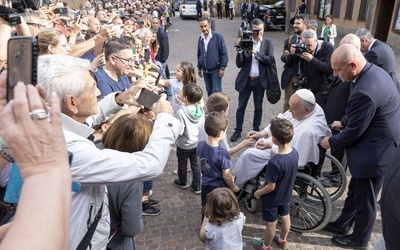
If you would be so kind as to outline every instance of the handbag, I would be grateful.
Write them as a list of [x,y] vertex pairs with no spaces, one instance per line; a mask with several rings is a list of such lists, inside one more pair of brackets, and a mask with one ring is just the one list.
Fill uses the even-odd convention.
[[275,104],[276,103],[280,100],[281,94],[281,90],[279,80],[278,78],[276,64],[274,59],[272,64],[266,67],[267,83],[268,83],[266,91],[266,95],[268,100],[271,104]]

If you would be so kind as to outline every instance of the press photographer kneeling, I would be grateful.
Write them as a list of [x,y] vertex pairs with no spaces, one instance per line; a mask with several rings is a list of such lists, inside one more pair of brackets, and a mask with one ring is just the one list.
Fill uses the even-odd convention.
[[316,98],[317,103],[323,108],[325,102],[323,96],[328,94],[330,81],[332,77],[333,71],[331,67],[331,55],[335,49],[333,47],[329,42],[318,40],[317,34],[312,30],[307,30],[302,33],[301,38],[302,42],[298,44],[292,44],[290,50],[290,54],[287,58],[287,65],[294,67],[296,61],[299,61],[298,65],[299,69],[297,70],[298,74],[298,81],[294,82],[292,86],[296,89],[304,88],[312,91]]

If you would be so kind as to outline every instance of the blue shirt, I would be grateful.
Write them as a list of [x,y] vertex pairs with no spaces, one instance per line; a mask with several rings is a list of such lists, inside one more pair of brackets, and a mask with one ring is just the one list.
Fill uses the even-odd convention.
[[81,57],[82,59],[86,59],[90,61],[91,62],[95,59],[96,55],[94,53],[94,49],[92,49],[90,50],[82,56]]
[[220,146],[216,147],[211,146],[206,143],[206,141],[199,141],[197,148],[197,155],[200,160],[202,176],[202,185],[207,186],[219,187],[223,187],[227,186],[223,177],[223,170],[230,169],[233,165],[228,152]]
[[278,154],[271,158],[268,163],[265,176],[265,185],[268,183],[276,183],[275,189],[270,193],[266,195],[262,196],[262,200],[263,204],[267,204],[269,206],[280,206],[289,203],[291,199],[298,167],[299,156],[297,150],[293,147],[291,152],[287,154]]
[[104,71],[103,67],[99,67],[95,74],[97,78],[97,86],[98,88],[101,92],[101,97],[103,97],[111,93],[113,93],[119,91],[125,91],[125,90],[130,88],[131,86],[128,76],[121,76],[118,78],[118,82],[114,80]]

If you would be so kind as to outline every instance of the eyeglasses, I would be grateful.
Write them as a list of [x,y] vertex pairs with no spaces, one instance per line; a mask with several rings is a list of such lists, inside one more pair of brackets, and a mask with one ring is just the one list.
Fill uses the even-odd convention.
[[119,59],[126,65],[130,65],[135,64],[135,60],[133,59],[128,59],[120,57],[116,55],[112,55],[115,57],[118,59]]

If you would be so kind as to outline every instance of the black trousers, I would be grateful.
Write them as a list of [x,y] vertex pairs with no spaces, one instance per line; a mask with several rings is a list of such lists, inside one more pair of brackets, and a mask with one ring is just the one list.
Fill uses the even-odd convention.
[[222,19],[222,9],[217,9],[217,13],[218,19]]
[[335,226],[348,230],[349,230],[354,222],[354,229],[351,238],[355,242],[363,244],[367,244],[370,239],[376,217],[377,205],[377,196],[382,186],[384,178],[382,175],[381,177],[360,179],[352,177],[349,183],[347,197],[341,214],[338,219],[334,222]]

